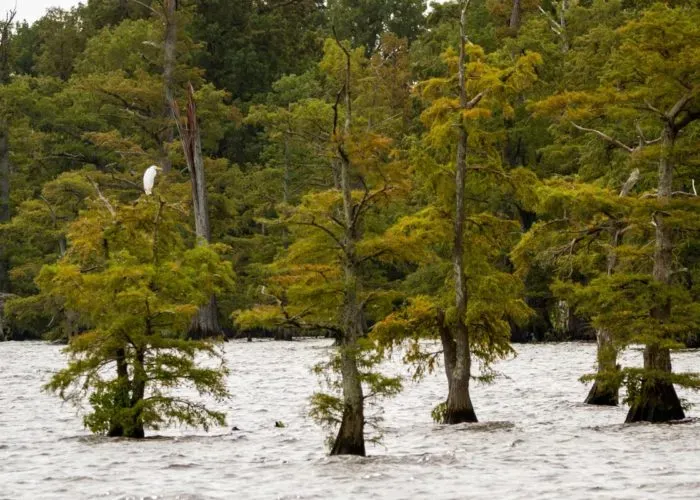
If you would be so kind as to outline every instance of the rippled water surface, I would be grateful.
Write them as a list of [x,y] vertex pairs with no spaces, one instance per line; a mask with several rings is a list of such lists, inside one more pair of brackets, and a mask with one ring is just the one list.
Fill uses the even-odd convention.
[[[151,432],[152,438],[140,441],[93,437],[83,430],[81,417],[74,409],[39,389],[65,361],[59,347],[41,343],[0,343],[0,498],[148,498],[191,499],[220,498],[434,498],[487,498],[491,499],[518,498],[584,499],[597,498],[700,498],[700,421],[674,425],[623,425],[625,408],[595,408],[580,404],[588,390],[577,378],[592,368],[596,348],[590,344],[519,345],[519,356],[497,365],[503,376],[491,385],[477,385],[472,396],[481,423],[448,427],[433,424],[430,409],[444,398],[446,385],[441,371],[418,384],[408,381],[403,394],[384,403],[384,437],[382,445],[368,447],[369,458],[327,457],[324,450],[325,433],[305,415],[308,397],[317,387],[316,377],[309,372],[310,365],[328,354],[328,341],[306,340],[291,342],[233,342],[226,345],[226,355],[231,371],[229,382],[233,398],[225,404],[229,426],[206,433],[185,428]],[[697,369],[700,351],[687,351],[674,354],[674,368],[681,370]],[[625,363],[637,364],[642,353],[633,350],[625,355]],[[681,396],[698,405],[699,395],[681,391]],[[397,360],[386,367],[395,372],[405,371]],[[286,428],[275,428],[276,420],[284,421]],[[687,416],[697,416],[696,407]]]

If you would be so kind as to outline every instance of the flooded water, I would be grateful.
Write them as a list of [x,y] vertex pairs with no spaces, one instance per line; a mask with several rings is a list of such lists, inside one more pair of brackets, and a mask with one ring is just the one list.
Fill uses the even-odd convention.
[[[429,411],[445,397],[446,385],[441,371],[418,384],[407,381],[403,394],[385,403],[383,444],[368,447],[369,458],[327,457],[324,446],[325,433],[306,416],[308,396],[317,388],[316,377],[309,372],[310,365],[328,354],[328,341],[307,340],[291,342],[233,342],[226,345],[226,355],[231,371],[229,382],[233,398],[225,404],[229,426],[208,432],[177,428],[151,433],[152,438],[141,441],[92,437],[84,430],[77,410],[40,390],[53,371],[65,363],[59,347],[40,343],[0,343],[0,499],[158,498],[163,499],[254,498],[277,499],[380,498],[487,499],[527,498],[576,499],[609,498],[691,499],[700,497],[700,422],[671,425],[623,425],[625,408],[595,408],[581,404],[588,390],[577,378],[592,368],[595,355],[593,344],[522,345],[516,358],[497,365],[503,376],[491,385],[476,385],[473,398],[480,424],[449,427],[433,424]],[[700,351],[687,351],[674,354],[674,368],[686,370],[697,368]],[[625,363],[638,363],[642,353],[633,350],[625,355]],[[680,395],[694,404],[700,403],[699,395],[681,391]],[[398,361],[389,362],[389,370],[405,372]],[[287,427],[276,429],[274,421],[283,421]],[[690,418],[699,414],[697,408],[688,410]]]

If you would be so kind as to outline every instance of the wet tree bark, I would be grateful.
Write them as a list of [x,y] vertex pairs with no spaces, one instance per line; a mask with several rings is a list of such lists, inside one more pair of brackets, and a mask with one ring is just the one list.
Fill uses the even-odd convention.
[[605,406],[617,406],[619,401],[619,386],[608,379],[618,370],[617,365],[617,352],[613,344],[611,334],[606,330],[600,329],[596,331],[597,345],[597,358],[598,364],[597,375],[598,377],[594,382],[584,402],[587,404]]
[[[129,407],[129,385],[128,368],[126,358],[126,352],[124,348],[118,348],[115,353],[115,357],[117,376],[118,391],[115,397],[115,409],[125,409]],[[108,436],[113,437],[125,437],[125,427],[120,419],[116,419],[111,422]]]
[[[644,369],[649,371],[649,376],[643,379],[640,393],[629,409],[626,420],[628,423],[641,421],[662,422],[684,418],[685,415],[673,385],[663,376],[672,373],[670,353],[669,349],[660,347],[658,343],[650,343],[645,346],[644,355]],[[672,228],[664,219],[663,213],[657,211],[653,216],[656,228],[655,233],[656,239],[654,253],[653,279],[666,285],[670,284],[673,258]],[[673,168],[670,159],[676,133],[673,123],[676,116],[669,116],[663,135],[663,150],[659,164],[658,199],[661,205],[671,199],[672,192]],[[662,321],[670,316],[671,307],[670,303],[660,304],[651,311],[652,318]]]
[[129,426],[125,430],[125,437],[143,439],[145,435],[143,424],[140,415],[140,411],[134,410],[143,400],[145,396],[146,380],[146,375],[144,367],[145,359],[145,354],[143,349],[137,349],[135,355],[134,370],[132,384],[132,391],[130,405],[131,410]]
[[[356,254],[356,245],[359,235],[358,220],[355,203],[352,198],[351,173],[351,162],[341,139],[337,147],[339,159],[341,189],[343,205],[343,220],[345,228],[343,242],[344,295],[342,325],[343,329],[340,344],[341,369],[343,400],[343,412],[341,424],[330,455],[352,455],[365,456],[364,425],[364,398],[357,358],[359,351],[357,342],[363,333],[363,323],[362,304],[360,298],[361,287],[358,262]],[[347,137],[350,133],[352,115],[351,102],[351,62],[350,55],[346,48],[336,39],[346,58],[344,90],[345,120],[342,137]]]
[[[177,121],[187,164],[190,175],[197,245],[208,245],[211,239],[205,174],[200,133],[198,126],[194,98],[194,88],[190,85],[188,89],[187,122],[187,127],[183,129],[179,119],[179,112],[175,101],[170,102]],[[220,336],[224,334],[219,322],[216,298],[212,296],[207,304],[200,306],[191,326],[188,337],[194,339],[199,339]]]
[[[455,299],[456,315],[454,329],[455,362],[451,378],[448,376],[448,393],[445,424],[453,424],[477,421],[469,393],[469,386],[471,375],[471,348],[468,328],[464,321],[466,316],[468,295],[465,279],[464,252],[465,199],[466,175],[467,135],[460,117],[455,176],[455,214],[452,259],[455,288]],[[466,95],[465,70],[465,51],[466,37],[465,33],[467,1],[462,2],[460,22],[459,83],[461,109],[467,109],[469,105]]]

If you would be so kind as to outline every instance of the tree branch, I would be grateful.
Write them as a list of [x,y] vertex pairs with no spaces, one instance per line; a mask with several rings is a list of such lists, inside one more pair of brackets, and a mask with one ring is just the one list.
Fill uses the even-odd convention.
[[601,131],[594,129],[586,127],[581,126],[574,122],[570,120],[570,124],[580,131],[588,132],[593,133],[597,135],[608,142],[631,153],[635,152],[636,148],[633,148],[610,136]]

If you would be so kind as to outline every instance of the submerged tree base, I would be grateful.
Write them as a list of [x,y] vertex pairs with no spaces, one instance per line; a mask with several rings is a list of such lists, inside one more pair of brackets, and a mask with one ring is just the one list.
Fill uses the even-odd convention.
[[626,423],[643,422],[641,421],[654,423],[665,422],[684,419],[685,415],[679,399],[674,388],[673,384],[666,382],[657,382],[653,384],[643,384],[642,391],[637,402],[631,406],[626,419]]
[[458,424],[463,423],[474,423],[478,422],[475,412],[472,408],[463,409],[455,410],[451,410],[448,408],[444,419],[444,423],[450,425]]
[[358,412],[354,412],[350,409],[344,411],[343,419],[337,436],[334,442],[330,455],[347,455],[366,456],[365,448],[362,411]]
[[604,386],[596,381],[591,388],[584,402],[586,404],[604,406],[617,406],[619,402],[618,393],[618,389]]
[[110,429],[108,433],[108,437],[120,437],[138,439],[145,439],[145,433],[143,427],[137,426],[126,430],[120,425],[115,425]]
[[345,455],[366,456],[365,447],[363,441],[358,442],[356,439],[345,439],[337,438],[329,455]]

